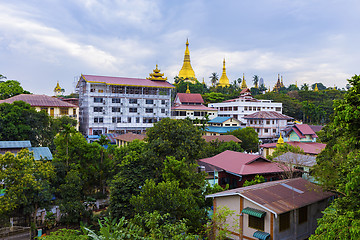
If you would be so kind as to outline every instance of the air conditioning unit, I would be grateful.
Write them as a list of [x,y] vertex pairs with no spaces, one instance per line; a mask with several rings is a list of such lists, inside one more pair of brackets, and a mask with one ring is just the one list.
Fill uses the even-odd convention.
[[123,113],[124,112],[120,112],[121,116]]
[[139,106],[140,106],[140,103],[136,104]]
[[106,112],[104,109],[102,113],[105,114]]
[[140,115],[140,112],[136,113],[139,115]]

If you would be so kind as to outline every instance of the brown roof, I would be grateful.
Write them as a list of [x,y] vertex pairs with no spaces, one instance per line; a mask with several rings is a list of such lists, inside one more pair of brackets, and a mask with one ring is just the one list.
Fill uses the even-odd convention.
[[260,111],[246,116],[243,118],[248,119],[280,119],[289,120],[293,119],[293,118],[283,114],[273,111]]
[[194,93],[177,93],[177,97],[178,97],[181,103],[204,103],[203,99],[201,95],[202,94]]
[[[326,146],[326,144],[314,142],[303,142],[292,141],[284,143],[291,145],[295,147],[300,147],[304,152],[304,153],[316,155],[320,153]],[[276,148],[277,144],[278,143],[266,143],[268,144],[263,144],[259,146],[262,148]]]
[[66,102],[56,98],[45,95],[25,94],[21,94],[4,100],[0,100],[0,104],[3,103],[12,103],[15,101],[23,101],[30,104],[31,106],[36,107],[34,106],[41,107],[69,107],[76,108],[77,106]]
[[319,125],[309,125],[310,128],[315,132],[319,132],[321,130],[323,130],[321,129],[325,126]]
[[203,140],[204,138],[206,142],[209,142],[218,140],[220,142],[228,142],[233,141],[237,143],[243,142],[241,140],[236,137],[232,135],[219,135],[217,136],[202,136]]
[[143,134],[127,133],[125,134],[123,134],[119,136],[115,137],[115,139],[121,140],[126,142],[130,142],[136,139],[141,140],[142,140],[147,136]]
[[330,192],[324,192],[321,187],[301,178],[296,178],[294,179],[288,179],[264,183],[230,190],[208,195],[205,197],[222,197],[226,196],[239,195],[249,200],[275,214],[279,214],[303,207],[330,197],[335,195]]

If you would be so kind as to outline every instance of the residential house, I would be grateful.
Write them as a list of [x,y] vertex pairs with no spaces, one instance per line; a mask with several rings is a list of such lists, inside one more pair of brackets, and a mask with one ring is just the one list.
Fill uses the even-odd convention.
[[246,126],[254,128],[258,135],[259,139],[263,141],[263,142],[267,141],[271,141],[278,138],[280,134],[280,132],[286,128],[289,121],[291,121],[293,118],[285,115],[278,112],[272,111],[261,111],[245,116],[244,118],[246,121]]
[[175,87],[163,78],[157,67],[148,79],[144,79],[87,75],[81,75],[77,85],[77,90],[79,94],[80,120],[80,131],[85,135],[100,135],[106,133],[116,133],[123,134],[128,132],[143,133],[156,122],[164,118],[170,117],[171,105],[171,92]]
[[145,139],[146,135],[144,134],[140,134],[130,133],[131,132],[124,134],[120,135],[115,138],[116,140],[116,145],[120,147],[121,146],[125,146],[127,145],[134,140],[137,140],[135,139],[142,141]]
[[[326,144],[314,142],[302,142],[292,141],[290,142],[285,142],[285,143],[295,147],[298,147],[303,150],[305,154],[317,156],[326,146]],[[262,156],[266,158],[267,156],[272,155],[276,148],[278,143],[265,143],[267,144],[262,144],[258,147],[260,147],[260,152],[262,155]]]
[[53,158],[52,154],[49,148],[47,147],[31,147],[31,142],[27,140],[25,141],[0,141],[0,154],[5,154],[6,152],[10,152],[14,154],[16,154],[23,149],[27,149],[31,152],[33,153],[34,159],[35,160],[52,160]]
[[271,100],[260,100],[253,98],[251,94],[250,89],[246,88],[241,91],[239,98],[234,99],[230,99],[220,103],[211,103],[207,106],[218,109],[218,117],[232,117],[244,123],[246,122],[244,117],[253,113],[261,111],[274,111],[282,114],[282,103],[276,103]]
[[187,93],[177,93],[176,97],[174,101],[174,105],[171,109],[171,115],[173,119],[184,119],[188,118],[192,120],[198,119],[203,120],[213,119],[213,118],[217,117],[217,109],[206,107],[202,98],[201,94],[190,93],[188,90]]
[[56,117],[67,116],[76,119],[79,123],[79,108],[75,105],[61,100],[55,97],[51,97],[46,95],[26,94],[21,94],[4,100],[0,100],[0,104],[3,103],[12,103],[15,101],[23,101],[29,104],[33,107],[38,111],[44,111],[53,117],[58,118]]
[[318,137],[315,132],[309,125],[305,124],[295,124],[295,125],[291,127],[291,129],[287,131],[284,135],[284,141],[287,142],[291,141],[304,142],[316,142],[317,137]]
[[230,117],[216,117],[208,122],[209,126],[208,125],[205,129],[205,135],[210,136],[215,136],[222,135],[235,130],[244,128],[240,125],[243,124],[238,120],[234,118]]
[[278,166],[279,165],[257,154],[249,154],[227,150],[219,154],[212,157],[198,160],[198,164],[209,176],[209,183],[213,185],[217,183],[224,188],[228,184],[231,189],[241,187],[246,180],[251,181],[256,175],[260,175],[264,177],[266,181],[271,181],[281,179],[283,175],[284,170]]
[[227,207],[235,213],[231,216],[227,217],[226,224],[230,224],[228,230],[230,235],[230,239],[248,239],[277,240],[300,239],[307,239],[315,230],[317,226],[317,220],[323,215],[322,211],[328,206],[330,199],[335,195],[330,192],[325,192],[318,186],[302,178],[294,178],[258,184],[246,187],[233,189],[205,196],[208,198],[213,198],[214,213],[220,211],[222,207]]

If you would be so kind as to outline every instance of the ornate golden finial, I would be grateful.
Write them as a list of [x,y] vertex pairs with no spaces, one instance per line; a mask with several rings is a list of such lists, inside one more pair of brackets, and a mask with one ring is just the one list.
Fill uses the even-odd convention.
[[203,79],[202,84],[205,85],[206,85],[205,81],[204,80],[204,76]]
[[243,74],[243,78],[241,86],[241,89],[243,89],[247,88],[246,81],[245,82],[244,72]]
[[187,84],[187,88],[186,93],[191,93],[189,88],[189,84]]
[[178,76],[179,78],[183,78],[184,80],[192,83],[196,83],[197,81],[194,70],[192,68],[190,61],[190,52],[188,47],[189,45],[188,38],[186,42],[186,47],[184,57],[183,65],[180,71]]
[[220,78],[218,86],[225,87],[230,86],[229,80],[226,74],[225,59],[224,57],[223,64],[223,69],[221,78]]
[[167,77],[164,78],[163,76],[165,75],[162,73],[160,73],[160,69],[158,69],[158,65],[156,63],[156,67],[153,71],[153,73],[148,74],[151,76],[146,78],[146,79],[158,81],[166,81],[167,79]]
[[318,89],[317,82],[315,85],[314,91],[316,92],[320,91]]
[[60,86],[59,83],[59,82],[58,80],[56,87],[54,88],[54,92],[56,96],[58,96],[62,94],[63,90]]
[[298,88],[297,81],[295,83],[296,88]]
[[284,141],[280,132],[280,136],[277,142],[277,146],[279,144],[284,144]]
[[281,76],[281,87],[284,87],[283,80],[283,76]]

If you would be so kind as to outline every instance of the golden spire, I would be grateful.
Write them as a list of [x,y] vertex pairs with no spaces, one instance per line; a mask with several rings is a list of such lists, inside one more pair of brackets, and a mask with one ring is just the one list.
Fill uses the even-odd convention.
[[158,69],[158,65],[156,63],[156,67],[153,71],[153,73],[148,74],[151,76],[146,78],[146,79],[160,81],[166,81],[167,79],[167,77],[164,78],[163,76],[165,75],[162,73],[160,73],[160,69]]
[[283,76],[281,76],[281,87],[284,87],[283,80]]
[[284,144],[284,141],[280,132],[280,136],[277,142],[277,146],[279,144]]
[[188,39],[187,38],[186,44],[186,48],[184,58],[183,65],[179,73],[178,77],[181,78],[185,79],[187,81],[194,83],[198,82],[197,81],[194,70],[192,68],[190,61],[190,52],[188,47],[189,45]]
[[205,85],[206,85],[204,80],[204,76],[203,79],[202,84]]
[[316,83],[314,91],[316,92],[320,91],[318,89],[317,83]]
[[191,93],[189,88],[189,84],[187,84],[187,88],[186,93]]
[[62,89],[59,84],[59,82],[57,82],[57,84],[55,88],[54,89],[55,96],[56,95],[58,95],[56,96],[61,95],[62,91]]
[[298,88],[297,81],[295,83],[296,88]]
[[247,88],[246,81],[245,82],[244,72],[243,74],[243,78],[241,86],[241,89]]
[[220,78],[218,86],[225,87],[230,86],[228,76],[227,78],[226,71],[225,63],[225,59],[224,57],[223,64],[223,70],[221,78]]

